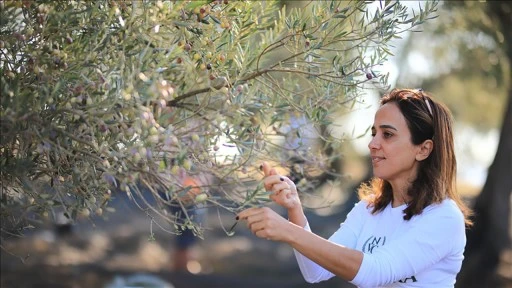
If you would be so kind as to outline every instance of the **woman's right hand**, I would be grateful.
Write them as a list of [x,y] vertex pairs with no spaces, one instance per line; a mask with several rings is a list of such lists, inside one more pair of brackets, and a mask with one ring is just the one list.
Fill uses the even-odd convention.
[[265,162],[263,162],[262,167],[263,172],[265,176],[264,181],[264,186],[267,191],[272,192],[270,199],[281,206],[289,210],[294,210],[297,208],[301,208],[301,204],[295,184],[288,177],[277,174],[276,170],[272,168]]

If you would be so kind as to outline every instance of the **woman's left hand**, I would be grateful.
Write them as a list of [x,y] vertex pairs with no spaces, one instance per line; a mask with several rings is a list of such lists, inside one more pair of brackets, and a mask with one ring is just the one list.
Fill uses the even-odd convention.
[[286,241],[287,231],[286,227],[291,224],[288,220],[284,218],[270,208],[266,207],[259,208],[249,208],[239,213],[238,216],[240,220],[245,220],[249,229],[254,233],[257,237],[262,238],[269,240],[280,241]]

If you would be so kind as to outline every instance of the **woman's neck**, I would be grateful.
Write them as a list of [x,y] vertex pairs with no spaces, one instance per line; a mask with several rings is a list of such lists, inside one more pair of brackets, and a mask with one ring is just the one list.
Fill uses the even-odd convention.
[[391,183],[392,191],[393,194],[392,205],[393,208],[398,207],[404,204],[408,204],[412,199],[411,198],[408,194],[408,190],[410,185],[410,183]]

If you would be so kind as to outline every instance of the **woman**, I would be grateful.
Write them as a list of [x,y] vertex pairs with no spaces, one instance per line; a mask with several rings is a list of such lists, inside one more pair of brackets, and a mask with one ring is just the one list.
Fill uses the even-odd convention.
[[261,166],[265,174],[264,184],[266,189],[272,192],[271,199],[288,210],[288,221],[269,208],[250,208],[241,212],[237,218],[246,220],[248,226],[256,236],[289,244],[293,247],[301,271],[306,281],[317,282],[338,276],[360,287],[453,287],[462,263],[465,244],[465,227],[471,225],[469,218],[470,211],[463,203],[455,190],[456,162],[454,151],[451,115],[446,107],[435,101],[421,90],[395,89],[382,98],[380,107],[376,113],[372,130],[372,139],[368,145],[371,155],[374,177],[369,185],[362,185],[359,191],[361,201],[357,203],[339,229],[327,240],[312,233],[302,209],[301,203],[294,183],[286,177],[279,175],[265,163]]

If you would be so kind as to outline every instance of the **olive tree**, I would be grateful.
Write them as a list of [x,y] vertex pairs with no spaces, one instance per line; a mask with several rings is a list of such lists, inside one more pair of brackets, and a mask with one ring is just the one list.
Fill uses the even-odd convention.
[[[61,209],[69,220],[105,213],[114,193],[124,193],[139,205],[151,219],[164,219],[172,224],[183,225],[200,232],[193,218],[178,224],[175,216],[166,213],[168,205],[179,205],[186,214],[187,205],[198,203],[234,211],[267,202],[268,196],[258,183],[261,177],[258,167],[262,160],[273,161],[286,167],[291,159],[298,157],[320,170],[327,169],[332,153],[326,156],[324,146],[316,148],[304,142],[301,128],[281,129],[299,117],[323,142],[334,147],[340,143],[341,137],[321,128],[330,127],[335,112],[349,110],[361,97],[362,90],[370,86],[386,87],[387,76],[378,69],[391,53],[392,40],[433,17],[437,2],[424,2],[411,14],[400,2],[386,1],[371,3],[364,1],[309,1],[299,9],[289,9],[273,1],[0,1],[0,82],[2,221],[12,232],[54,216],[55,209]],[[206,175],[208,180],[186,185],[185,178]],[[294,147],[284,145],[289,136],[298,141]],[[308,181],[300,181],[299,185],[308,186]]]

